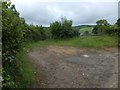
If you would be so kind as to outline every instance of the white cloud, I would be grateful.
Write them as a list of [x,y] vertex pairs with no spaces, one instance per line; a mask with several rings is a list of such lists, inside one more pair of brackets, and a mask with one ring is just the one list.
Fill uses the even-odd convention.
[[30,2],[34,3],[45,2],[119,2],[119,0],[11,0],[11,1],[16,3],[17,2],[22,2],[26,3]]
[[[77,25],[80,24],[95,24],[96,20],[101,19],[106,19],[111,23],[115,23],[117,19],[118,15],[118,0],[99,0],[67,0],[66,2],[62,0],[55,0],[55,3],[54,0],[44,0],[44,3],[43,0],[11,0],[14,5],[15,3],[16,8],[22,17],[24,17],[27,22],[33,24],[48,25],[55,20],[60,20],[61,15],[62,16],[66,16],[68,19],[72,19],[73,20],[73,24]],[[78,2],[75,2],[76,1]]]

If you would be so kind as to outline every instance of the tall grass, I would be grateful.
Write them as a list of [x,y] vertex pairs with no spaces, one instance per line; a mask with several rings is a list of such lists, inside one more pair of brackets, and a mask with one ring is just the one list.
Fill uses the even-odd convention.
[[[19,52],[16,56],[16,60],[15,61],[16,65],[14,69],[15,69],[16,72],[15,75],[16,78],[14,79],[16,79],[15,82],[18,86],[16,87],[19,88],[29,88],[29,87],[31,84],[33,80],[34,76],[34,70],[27,56],[28,50],[30,49],[27,48],[25,48]],[[13,70],[12,68],[11,70]]]
[[28,45],[29,48],[36,47],[43,47],[51,45],[55,45],[62,46],[60,45],[65,46],[70,46],[82,48],[102,48],[116,46],[118,45],[118,38],[115,36],[80,36],[82,37],[78,37],[64,40],[59,40],[61,39],[57,40],[59,39],[55,40],[51,40],[41,41],[34,43]]

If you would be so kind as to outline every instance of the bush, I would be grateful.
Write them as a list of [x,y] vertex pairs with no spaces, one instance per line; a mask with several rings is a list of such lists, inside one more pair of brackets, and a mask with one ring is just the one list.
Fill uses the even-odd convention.
[[16,10],[14,6],[14,9],[13,7],[10,3],[6,2],[3,2],[2,5],[3,6],[2,13],[2,38],[3,48],[2,46],[3,54],[3,58],[2,62],[3,60],[3,65],[6,65],[7,62],[7,64],[10,63],[14,58],[14,56],[20,48],[22,44],[23,40],[23,36],[24,32],[23,33],[24,26],[22,21],[20,17],[19,16],[19,15]]
[[60,21],[56,21],[51,24],[50,27],[52,35],[52,38],[57,39],[61,39],[59,38],[64,39],[71,38],[72,37],[80,35],[79,34],[79,30],[76,30],[76,29],[72,27],[72,21],[70,20],[65,19],[67,18],[62,18],[62,19],[61,23]]
[[46,28],[44,28],[41,26],[35,25],[37,26],[32,25],[28,25],[26,29],[25,31],[24,29],[25,34],[24,35],[25,40],[30,41],[34,41],[45,40],[49,38],[51,37],[49,37],[50,35],[50,34]]
[[23,19],[19,17],[19,13],[16,10],[14,5],[11,5],[11,2],[2,2],[2,45],[3,43],[2,48],[2,62],[3,68],[4,70],[2,74],[4,82],[2,83],[4,88],[13,88],[18,87],[18,84],[20,80],[24,80],[22,79],[18,80],[17,75],[21,76],[20,71],[18,71],[18,67],[19,68],[15,62],[16,62],[16,55],[20,50],[22,46],[24,39],[23,34],[24,36],[24,34],[23,30],[25,29]]
[[95,23],[97,24],[93,29],[92,33],[93,33],[97,35],[101,35],[105,34],[110,35],[117,35],[119,30],[117,23],[113,25],[111,25],[106,21],[108,20],[99,20]]

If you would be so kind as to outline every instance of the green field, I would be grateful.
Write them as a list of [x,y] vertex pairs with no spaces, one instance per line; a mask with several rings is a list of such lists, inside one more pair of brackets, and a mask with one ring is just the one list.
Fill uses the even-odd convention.
[[92,33],[93,27],[83,26],[85,27],[80,27],[80,32],[82,35],[85,31],[89,31],[87,32]]

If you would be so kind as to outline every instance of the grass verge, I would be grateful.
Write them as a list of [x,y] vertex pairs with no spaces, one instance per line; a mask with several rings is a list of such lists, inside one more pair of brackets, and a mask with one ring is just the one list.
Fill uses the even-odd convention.
[[27,49],[30,49],[29,48],[21,50],[16,56],[16,58],[15,62],[17,66],[16,65],[16,70],[19,70],[17,72],[19,73],[16,73],[16,81],[14,81],[18,84],[16,85],[20,85],[17,87],[22,88],[29,88],[29,85],[30,87],[32,80],[33,82],[34,75],[34,71],[32,66],[27,57],[27,52],[28,50]]
[[29,44],[28,46],[27,44],[27,48],[32,49],[34,47],[43,47],[51,45],[64,46],[71,46],[81,48],[95,48],[100,49],[98,48],[102,49],[100,48],[111,47],[119,45],[118,44],[118,38],[115,36],[82,36],[78,38],[74,38],[63,40],[49,40],[41,41]]

